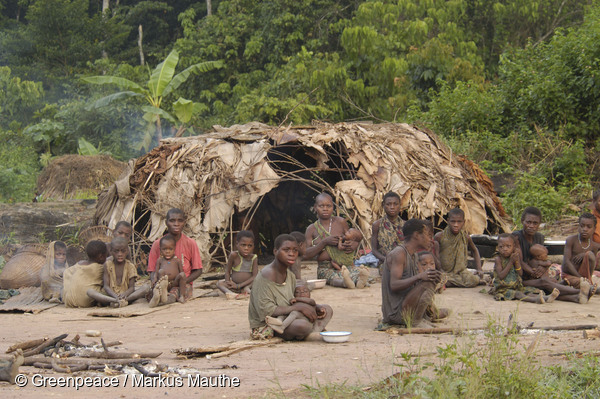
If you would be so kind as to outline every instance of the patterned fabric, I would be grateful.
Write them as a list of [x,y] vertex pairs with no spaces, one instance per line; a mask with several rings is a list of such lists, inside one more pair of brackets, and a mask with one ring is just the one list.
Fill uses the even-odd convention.
[[399,216],[394,224],[386,214],[380,221],[378,236],[379,251],[384,255],[386,255],[399,245],[403,243],[404,239],[402,229],[404,222]]
[[[317,279],[326,279],[328,284],[330,285],[334,279],[342,279],[341,270],[335,270],[331,264],[330,260],[318,262],[317,275]],[[358,282],[360,268],[350,264],[347,268],[350,274],[350,277],[355,284]]]
[[252,328],[251,331],[250,336],[252,340],[264,340],[268,339],[273,338],[274,334],[274,330],[269,326],[268,325],[264,325],[264,326]]
[[[332,260],[337,263],[341,266],[344,265],[349,268],[354,265],[354,260],[356,256],[356,252],[346,253],[334,246],[327,245],[325,248],[331,259]],[[322,225],[322,224],[317,221],[314,224],[317,234],[322,238],[327,238],[330,234]]]
[[[539,293],[538,289],[531,287],[527,287],[523,286],[521,277],[518,274],[514,267],[512,267],[504,279],[499,279],[495,270],[494,273],[493,287],[490,291],[490,294],[494,295],[494,299],[499,301],[502,300],[514,300],[517,292],[522,292],[526,294]],[[502,268],[506,267],[510,261],[510,258],[502,258]]]

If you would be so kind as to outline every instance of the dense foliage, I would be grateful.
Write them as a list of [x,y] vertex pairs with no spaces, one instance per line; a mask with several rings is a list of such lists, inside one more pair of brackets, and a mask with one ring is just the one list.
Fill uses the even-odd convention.
[[[104,151],[122,159],[139,155],[142,147],[155,145],[160,135],[197,134],[215,124],[227,125],[257,120],[273,124],[308,123],[314,119],[337,121],[349,120],[398,121],[422,124],[442,136],[453,148],[480,163],[491,174],[511,175],[515,183],[506,189],[504,203],[514,217],[526,204],[537,203],[550,218],[565,213],[568,204],[589,197],[592,187],[599,124],[600,90],[600,7],[594,0],[392,0],[262,0],[165,1],[113,0],[0,0],[0,136],[18,148],[0,150],[0,199],[4,201],[31,200],[37,171],[52,157],[66,153]],[[166,68],[169,73],[153,80],[153,74]],[[162,92],[173,78],[177,84]]]

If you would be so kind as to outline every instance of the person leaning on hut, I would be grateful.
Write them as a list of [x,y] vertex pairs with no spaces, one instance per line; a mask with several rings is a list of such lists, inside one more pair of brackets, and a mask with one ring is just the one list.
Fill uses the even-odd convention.
[[[192,297],[192,282],[202,275],[202,263],[198,247],[195,241],[182,233],[187,220],[185,214],[181,209],[173,208],[167,212],[166,219],[167,232],[176,238],[175,255],[183,264],[183,270],[187,277],[186,281],[188,289],[186,293],[173,292],[169,294],[169,298],[168,302],[174,302],[180,295],[185,295],[186,300]],[[160,257],[160,239],[157,239],[153,244],[149,254],[147,271],[155,274],[157,261]],[[173,290],[179,290],[176,286]]]
[[387,256],[382,268],[382,305],[383,323],[377,329],[384,329],[386,325],[393,324],[397,325],[416,326],[424,317],[434,321],[447,317],[449,312],[445,309],[436,309],[434,303],[434,291],[442,276],[440,271],[431,268],[420,273],[414,256],[420,248],[428,247],[431,239],[424,220],[416,219],[411,219],[403,225],[404,243],[392,250]]
[[315,199],[314,208],[317,214],[318,220],[309,226],[306,231],[306,242],[311,245],[304,254],[304,259],[310,259],[316,256],[318,262],[317,279],[327,279],[327,284],[337,287],[350,288],[364,288],[367,284],[369,273],[368,269],[354,266],[355,251],[349,241],[342,244],[343,250],[338,249],[338,245],[342,236],[348,231],[348,223],[341,217],[333,215],[334,207],[332,197],[326,193],[320,193]]

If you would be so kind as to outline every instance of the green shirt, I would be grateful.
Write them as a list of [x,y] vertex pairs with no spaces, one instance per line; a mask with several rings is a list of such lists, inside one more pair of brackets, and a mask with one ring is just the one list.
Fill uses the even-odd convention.
[[261,272],[258,273],[252,285],[248,313],[250,328],[257,328],[266,325],[265,316],[271,316],[278,306],[290,306],[290,301],[294,296],[294,292],[296,285],[296,279],[293,273],[287,269],[286,281],[282,284],[276,283],[263,277]]

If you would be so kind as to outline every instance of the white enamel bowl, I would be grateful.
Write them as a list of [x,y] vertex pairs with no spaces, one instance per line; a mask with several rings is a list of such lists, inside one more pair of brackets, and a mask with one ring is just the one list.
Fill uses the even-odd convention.
[[352,333],[351,332],[343,331],[329,331],[327,332],[321,332],[320,334],[325,342],[332,343],[339,343],[348,341],[350,336]]

